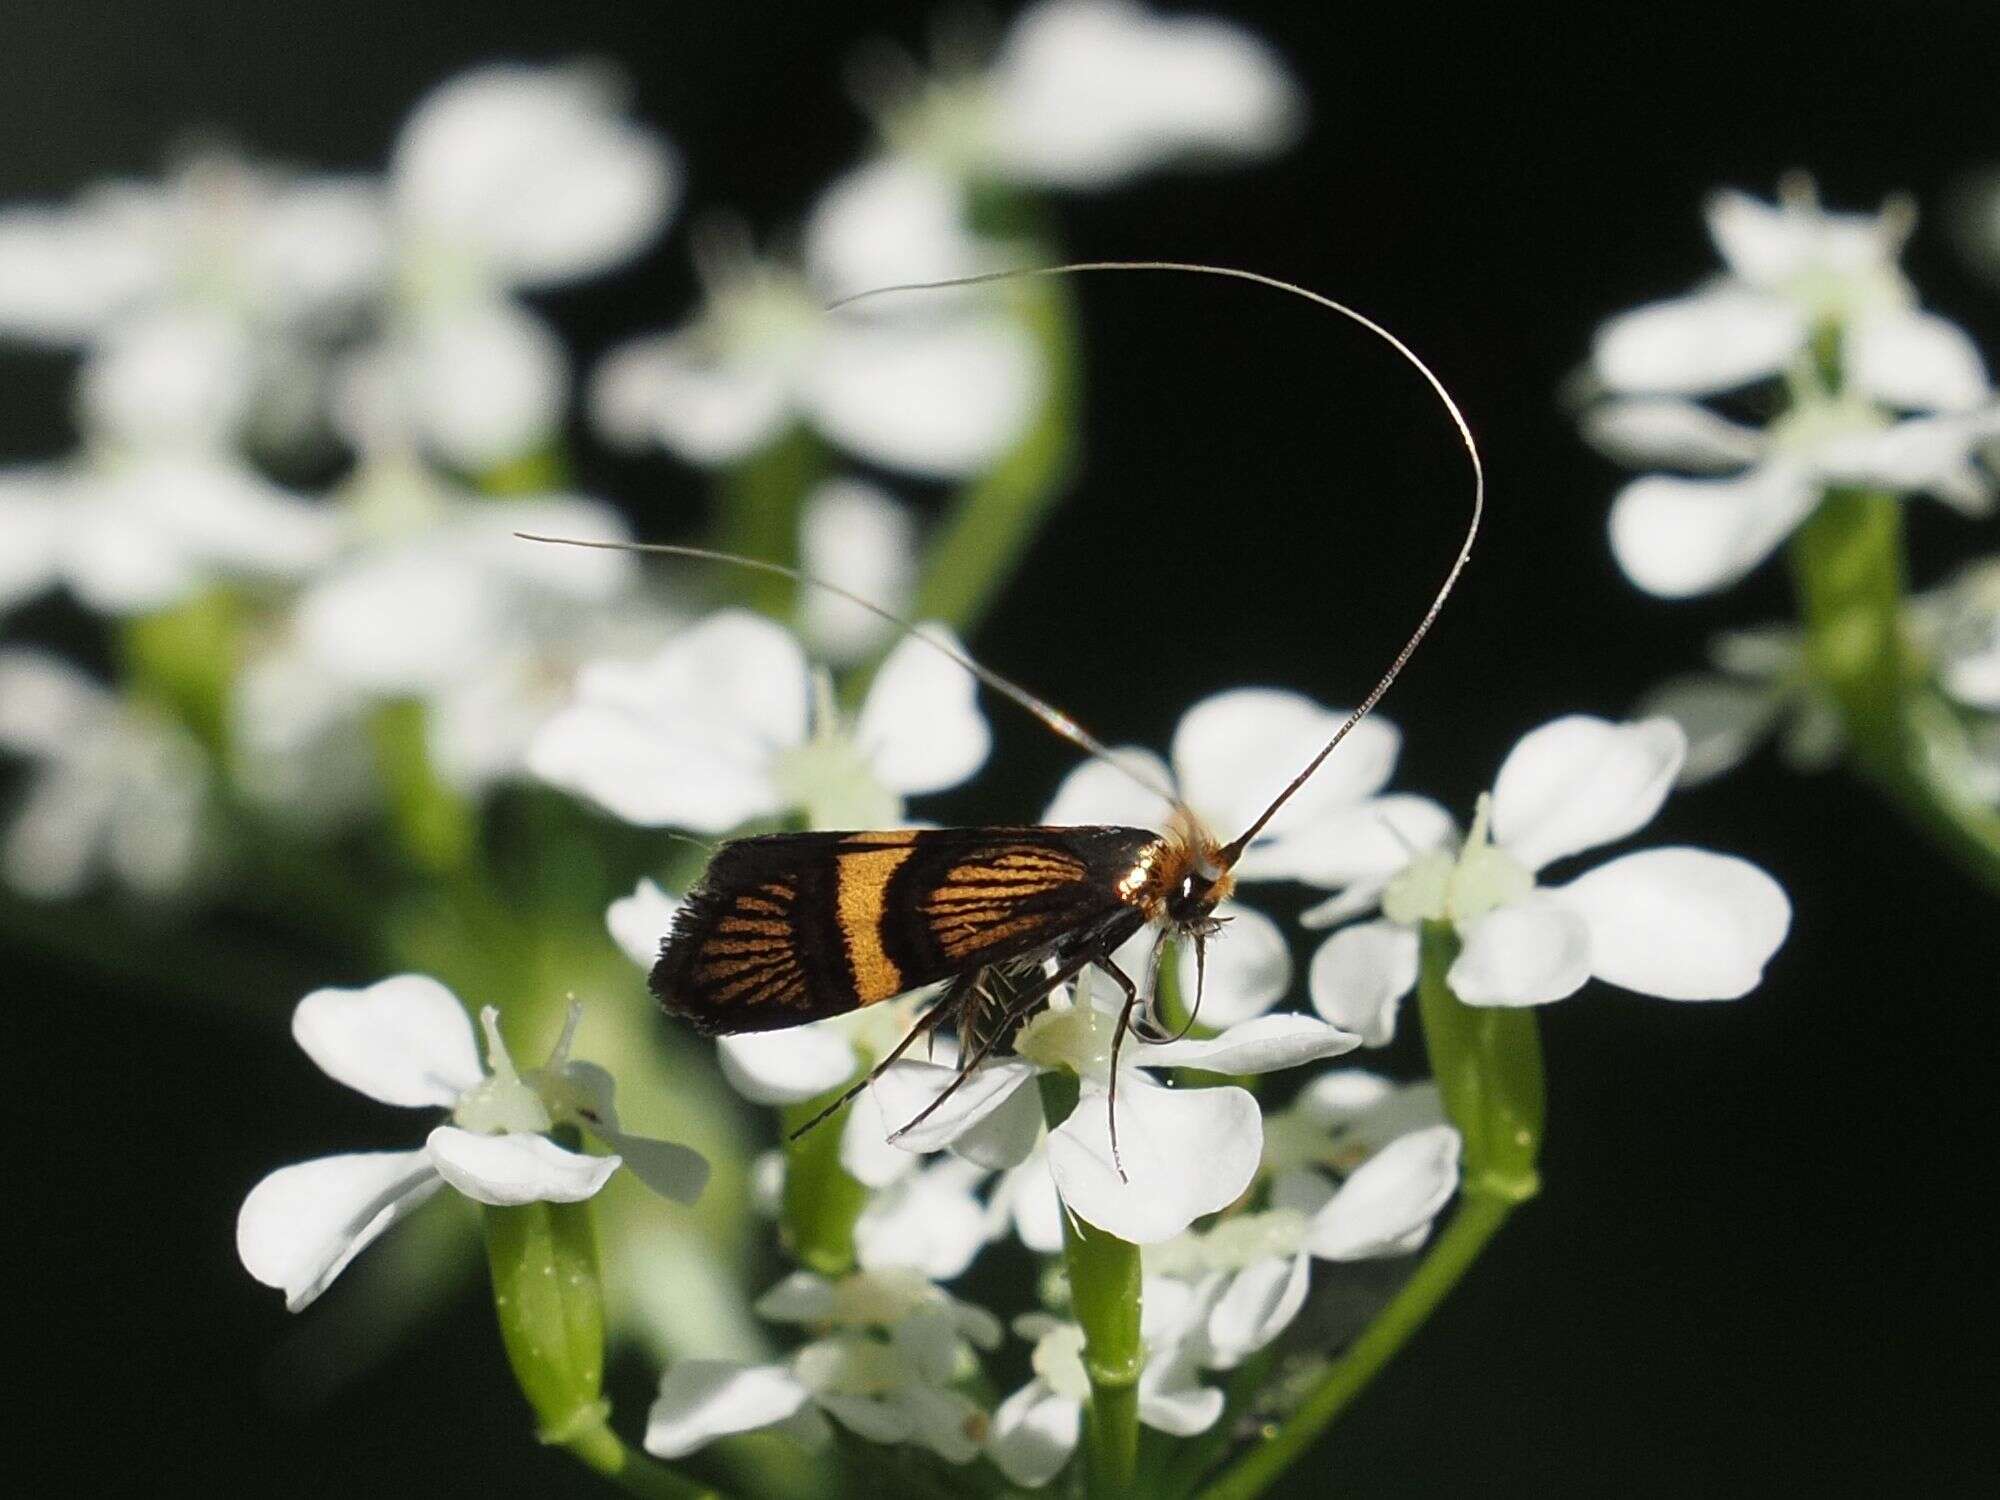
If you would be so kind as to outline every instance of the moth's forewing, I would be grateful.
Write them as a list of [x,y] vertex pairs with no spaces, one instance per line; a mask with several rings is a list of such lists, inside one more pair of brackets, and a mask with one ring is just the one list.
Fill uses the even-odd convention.
[[735,840],[722,847],[678,914],[650,980],[663,1007],[708,1035],[776,1029],[840,1014],[929,984],[1032,955],[1075,952],[1083,944],[1114,946],[1142,923],[1142,915],[1120,895],[1120,885],[1157,834],[1131,827],[1024,827],[778,834]]

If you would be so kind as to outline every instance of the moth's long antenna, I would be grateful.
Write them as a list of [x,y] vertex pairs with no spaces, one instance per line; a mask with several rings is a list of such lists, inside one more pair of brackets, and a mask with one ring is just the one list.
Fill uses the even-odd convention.
[[1232,867],[1255,836],[1265,828],[1280,808],[1306,783],[1359,722],[1369,714],[1391,686],[1435,622],[1471,556],[1483,516],[1486,478],[1479,450],[1460,407],[1431,368],[1395,334],[1362,313],[1321,294],[1282,279],[1239,268],[1170,261],[1092,261],[1008,270],[933,282],[910,283],[871,289],[830,304],[830,310],[891,292],[956,287],[1027,277],[1050,277],[1095,272],[1172,272],[1244,281],[1299,297],[1347,318],[1385,342],[1423,377],[1447,412],[1468,454],[1474,479],[1471,517],[1458,553],[1420,623],[1372,689],[1316,755],[1239,836],[1218,853],[1224,868]]
[[983,683],[1028,711],[1052,730],[1092,756],[1106,762],[1140,786],[1177,806],[1180,802],[1174,792],[1134,766],[1114,756],[1106,746],[1065,713],[997,672],[988,669],[954,646],[861,595],[808,572],[768,560],[689,545],[581,539],[517,532],[517,538],[535,542],[604,550],[664,555],[721,563],[782,576],[805,585],[822,589],[897,627],[900,632],[931,646]]

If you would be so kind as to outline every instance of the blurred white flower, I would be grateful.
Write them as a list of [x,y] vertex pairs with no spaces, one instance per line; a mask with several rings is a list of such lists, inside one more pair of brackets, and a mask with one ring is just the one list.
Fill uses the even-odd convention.
[[905,640],[885,660],[850,726],[835,709],[825,676],[816,679],[797,640],[779,625],[741,610],[726,610],[707,617],[642,663],[596,662],[579,673],[574,700],[543,727],[529,748],[528,765],[541,779],[590,798],[626,822],[720,834],[748,822],[802,810],[815,827],[881,828],[902,822],[902,797],[941,790],[967,779],[985,760],[991,739],[969,674],[922,640]]
[[991,1349],[1000,1343],[1000,1326],[989,1312],[952,1297],[912,1271],[861,1271],[836,1281],[801,1271],[787,1277],[757,1302],[760,1315],[824,1332],[781,1362],[753,1366],[725,1360],[686,1360],[668,1369],[649,1415],[644,1447],[657,1456],[676,1459],[726,1435],[770,1428],[816,1450],[829,1442],[828,1417],[874,1443],[914,1443],[955,1464],[976,1459],[987,1430],[987,1414],[953,1387],[977,1366],[973,1348]]
[[[896,614],[906,613],[917,583],[916,522],[911,510],[878,487],[858,480],[844,479],[820,484],[806,497],[801,508],[799,550],[802,569]],[[815,655],[835,665],[847,665],[864,659],[891,639],[895,626],[822,588],[803,588],[799,600],[800,633]]]
[[1674,782],[1687,749],[1676,724],[1661,718],[1623,725],[1574,714],[1531,731],[1511,751],[1462,844],[1412,854],[1388,881],[1360,883],[1305,916],[1308,926],[1347,920],[1380,905],[1383,918],[1342,928],[1323,944],[1309,966],[1309,989],[1319,1014],[1379,1046],[1391,1038],[1400,1001],[1417,982],[1419,925],[1449,921],[1464,943],[1447,977],[1458,998],[1471,1005],[1533,1005],[1564,998],[1593,977],[1646,995],[1685,1000],[1736,998],[1753,988],[1790,927],[1790,903],[1775,880],[1745,860],[1690,848],[1662,848],[1625,855],[1559,887],[1538,886],[1537,873],[1556,860],[1626,837],[1651,821]]
[[[1612,399],[1586,414],[1585,432],[1604,452],[1629,465],[1682,471],[1639,478],[1619,493],[1609,517],[1613,553],[1636,585],[1662,597],[1686,597],[1728,585],[1756,566],[1813,510],[1829,485],[1932,494],[1967,512],[1982,513],[1991,505],[1991,485],[1974,461],[2000,429],[2000,418],[1980,356],[1962,329],[1921,309],[1895,261],[1914,219],[1906,205],[1892,204],[1877,215],[1829,214],[1819,207],[1808,180],[1795,179],[1772,205],[1736,192],[1718,193],[1708,205],[1709,226],[1729,273],[1689,296],[1645,306],[1606,322],[1596,337],[1591,370]],[[1785,412],[1761,431],[1728,420],[1691,400],[1776,375],[1784,376],[1791,399]]]
[[1444,1120],[1436,1091],[1430,1084],[1401,1087],[1363,1070],[1336,1069],[1315,1080],[1290,1107],[1268,1118],[1263,1169],[1273,1177],[1268,1208],[1238,1215],[1147,1252],[1147,1273],[1185,1278],[1195,1289],[1205,1368],[1229,1370],[1268,1345],[1297,1317],[1309,1292],[1311,1259],[1341,1262],[1408,1254],[1419,1248],[1458,1185],[1461,1138]]
[[[278,1169],[253,1188],[238,1213],[238,1256],[255,1279],[284,1291],[292,1312],[311,1304],[362,1249],[446,1183],[477,1202],[494,1205],[578,1201],[595,1195],[622,1163],[656,1192],[685,1203],[698,1197],[709,1171],[704,1158],[684,1145],[627,1134],[618,1127],[609,1073],[568,1056],[582,1007],[573,1003],[560,1039],[543,1067],[518,1072],[500,1036],[496,1008],[481,1010],[488,1065],[481,1070],[471,1023],[453,993],[429,977],[406,973],[358,990],[324,989],[307,996],[293,1012],[293,1036],[326,1075],[386,1104],[451,1112],[417,1151],[358,1153],[318,1159]],[[619,1154],[599,1157],[565,1150],[546,1135],[563,1124],[584,1128]]]
[[1014,445],[1040,400],[1046,377],[1032,339],[999,294],[907,294],[828,313],[826,302],[875,285],[964,274],[995,265],[995,253],[962,230],[962,188],[943,175],[910,161],[889,158],[851,174],[830,189],[805,226],[804,274],[752,261],[741,250],[703,267],[708,301],[689,326],[615,349],[595,374],[591,397],[594,416],[607,437],[632,445],[659,443],[694,464],[732,464],[802,422],[869,461],[926,476],[951,477],[983,469]]
[[179,724],[138,704],[127,702],[54,654],[26,648],[0,648],[0,755],[22,758],[31,766],[27,781],[0,846],[0,878],[20,893],[49,900],[80,895],[100,874],[149,898],[167,897],[181,891],[195,874],[203,852],[203,823],[209,800],[210,770],[201,748]]
[[279,488],[217,450],[212,453],[146,453],[124,461],[84,459],[58,466],[0,471],[0,610],[61,585],[92,610],[123,615],[163,609],[183,601],[214,581],[294,578],[310,572],[335,553],[337,526],[329,511]]
[[[1183,1233],[1195,1220],[1230,1205],[1248,1188],[1257,1171],[1264,1132],[1256,1097],[1240,1087],[1172,1088],[1150,1076],[1155,1068],[1192,1068],[1236,1076],[1280,1070],[1352,1050],[1359,1038],[1309,1016],[1269,1015],[1241,1022],[1212,1037],[1150,1044],[1127,1034],[1116,1080],[1117,1154],[1112,1149],[1111,1055],[1117,1013],[1090,1003],[1087,987],[1080,1001],[1061,994],[1019,1031],[1011,1058],[990,1059],[963,1080],[955,1067],[905,1059],[890,1067],[867,1093],[898,1147],[923,1154],[948,1147],[987,1168],[1002,1169],[1023,1163],[1040,1140],[1043,1120],[1036,1077],[1050,1070],[1078,1078],[1081,1096],[1072,1114],[1047,1135],[1046,1156],[1061,1201],[1080,1219],[1136,1244],[1155,1244]],[[922,1122],[903,1128],[929,1108]]]
[[1263,157],[1291,142],[1303,120],[1303,99],[1274,51],[1242,28],[1215,18],[1159,15],[1130,0],[1043,0],[1020,13],[984,74],[908,84],[862,102],[878,114],[885,137],[896,148],[944,165],[969,180],[992,179],[1070,189],[1106,188],[1185,159],[1224,160]]
[[[1046,1485],[1066,1466],[1078,1443],[1083,1408],[1091,1392],[1083,1361],[1084,1333],[1078,1325],[1036,1312],[1014,1320],[1015,1334],[1033,1343],[1032,1378],[994,1410],[984,1452],[1012,1483],[1032,1490]],[[1200,1384],[1200,1325],[1194,1292],[1180,1281],[1147,1276],[1141,1291],[1141,1334],[1146,1354],[1137,1389],[1138,1417],[1144,1425],[1176,1437],[1192,1436],[1213,1426],[1226,1404],[1222,1391]]]
[[1676,784],[1690,787],[1722,775],[1748,758],[1767,738],[1777,734],[1785,760],[1798,771],[1823,770],[1838,757],[1844,738],[1837,704],[1811,681],[1804,659],[1802,637],[1794,627],[1768,626],[1720,634],[1711,641],[1708,654],[1716,671],[1681,674],[1651,689],[1633,715],[1640,719],[1663,717],[1678,723],[1688,743]]

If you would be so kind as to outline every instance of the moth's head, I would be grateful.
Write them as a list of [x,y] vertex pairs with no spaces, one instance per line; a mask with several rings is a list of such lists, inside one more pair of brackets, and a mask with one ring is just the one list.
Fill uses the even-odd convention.
[[1235,881],[1234,862],[1210,831],[1183,805],[1175,808],[1167,834],[1175,854],[1163,872],[1167,877],[1162,904],[1162,920],[1179,935],[1199,941],[1214,933],[1220,925],[1213,915],[1215,908],[1232,893]]

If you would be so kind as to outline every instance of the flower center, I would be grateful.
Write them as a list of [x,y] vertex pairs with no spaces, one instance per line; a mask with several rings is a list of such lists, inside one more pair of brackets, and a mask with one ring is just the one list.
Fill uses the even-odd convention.
[[814,704],[812,733],[804,743],[778,752],[771,765],[771,780],[787,801],[804,809],[810,828],[872,828],[894,826],[903,820],[900,798],[879,783],[866,753],[841,724],[829,676],[821,668],[813,676]]
[[562,1032],[545,1065],[523,1075],[516,1069],[500,1031],[497,1007],[483,1007],[479,1017],[486,1040],[488,1076],[461,1095],[452,1112],[453,1122],[467,1130],[485,1134],[546,1133],[562,1120],[576,1118],[580,1101],[564,1070],[580,1018],[581,1005],[571,1002]]
[[1082,1360],[1084,1341],[1082,1330],[1075,1324],[1062,1324],[1045,1333],[1037,1342],[1031,1358],[1033,1371],[1056,1393],[1072,1400],[1085,1401],[1090,1395],[1089,1379]]
[[1414,926],[1424,921],[1448,921],[1460,925],[1525,897],[1535,887],[1532,873],[1513,856],[1490,840],[1491,794],[1481,794],[1471,829],[1458,851],[1431,850],[1414,860],[1385,888],[1381,909],[1391,921]]
[[1052,1004],[1024,1025],[1015,1040],[1014,1049],[1019,1057],[1046,1068],[1067,1070],[1080,1077],[1102,1082],[1109,1079],[1111,1054],[1117,1019],[1100,1011],[1081,997],[1070,1004]]

